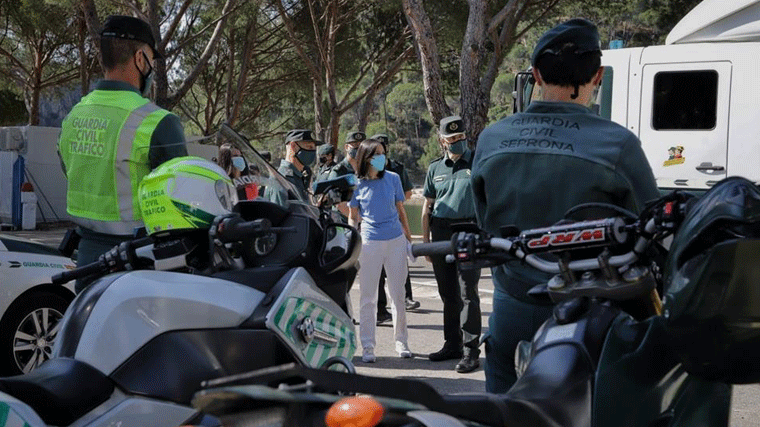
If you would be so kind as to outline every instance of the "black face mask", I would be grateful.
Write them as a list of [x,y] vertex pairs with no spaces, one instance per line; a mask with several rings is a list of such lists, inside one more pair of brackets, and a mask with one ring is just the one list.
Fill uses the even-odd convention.
[[140,51],[144,58],[149,68],[147,73],[143,75],[142,71],[137,66],[135,59],[135,64],[140,74],[140,91],[143,97],[147,97],[150,91],[152,84],[154,75],[152,66],[146,54],[142,50]]
[[319,159],[320,164],[324,165],[328,163],[329,163],[330,159],[329,158],[325,156],[321,156]]

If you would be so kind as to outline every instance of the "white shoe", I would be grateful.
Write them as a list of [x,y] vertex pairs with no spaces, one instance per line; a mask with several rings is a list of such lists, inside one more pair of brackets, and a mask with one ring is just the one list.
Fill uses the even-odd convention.
[[374,349],[369,347],[363,349],[362,360],[362,362],[367,363],[375,363],[376,361],[376,357],[374,353]]
[[396,350],[399,355],[399,357],[404,358],[411,358],[414,356],[406,343],[397,342],[396,345]]

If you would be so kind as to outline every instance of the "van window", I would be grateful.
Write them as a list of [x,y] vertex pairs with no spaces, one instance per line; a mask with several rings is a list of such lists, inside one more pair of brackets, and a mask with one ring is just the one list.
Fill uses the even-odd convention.
[[715,128],[716,122],[718,74],[715,70],[660,72],[655,75],[654,82],[652,127],[656,130],[709,130]]

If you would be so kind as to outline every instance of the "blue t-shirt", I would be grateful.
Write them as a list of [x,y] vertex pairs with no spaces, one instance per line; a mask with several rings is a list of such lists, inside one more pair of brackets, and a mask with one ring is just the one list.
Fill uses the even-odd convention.
[[366,240],[391,240],[403,234],[396,203],[405,200],[400,178],[397,174],[386,170],[382,178],[365,180],[361,179],[358,184],[349,203],[350,207],[354,208],[358,207],[361,218],[361,237]]

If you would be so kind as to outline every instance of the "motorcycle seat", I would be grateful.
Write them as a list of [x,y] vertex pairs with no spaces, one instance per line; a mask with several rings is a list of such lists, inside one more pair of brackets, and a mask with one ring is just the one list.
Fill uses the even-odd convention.
[[69,358],[55,358],[44,363],[38,368],[27,374],[12,377],[0,378],[0,390],[20,400],[30,406],[46,424],[58,426],[69,425],[108,399],[114,391],[114,384],[108,377],[88,364]]

